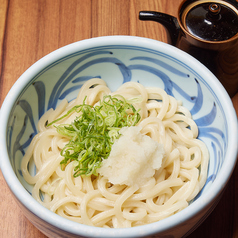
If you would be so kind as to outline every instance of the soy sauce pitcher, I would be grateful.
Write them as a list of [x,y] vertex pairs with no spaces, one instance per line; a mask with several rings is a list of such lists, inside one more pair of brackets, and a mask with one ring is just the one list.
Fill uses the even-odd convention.
[[141,11],[139,14],[139,20],[151,20],[161,23],[165,28],[167,32],[168,42],[195,57],[208,68],[212,71],[214,75],[218,78],[231,97],[235,95],[238,91],[238,2],[235,0],[216,0],[212,1],[206,0],[185,0],[180,5],[178,9],[177,17],[172,16],[164,13],[152,11]]

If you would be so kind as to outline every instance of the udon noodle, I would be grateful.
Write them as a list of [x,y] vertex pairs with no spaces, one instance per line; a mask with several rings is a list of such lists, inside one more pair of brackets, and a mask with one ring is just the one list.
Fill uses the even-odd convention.
[[[92,226],[114,228],[133,227],[158,221],[174,214],[187,207],[190,201],[197,195],[204,185],[207,177],[207,171],[209,156],[207,148],[201,140],[197,139],[198,129],[189,112],[182,104],[173,97],[168,95],[163,89],[151,87],[147,88],[136,82],[129,82],[124,84],[115,92],[111,92],[102,79],[91,79],[82,86],[76,99],[69,103],[64,99],[55,110],[51,109],[41,117],[38,126],[39,133],[33,139],[22,161],[22,169],[25,180],[33,186],[32,196],[42,205],[61,216],[76,222]],[[149,136],[154,140],[163,144],[165,153],[162,164],[153,177],[140,187],[112,184],[104,177],[100,175],[83,176],[73,177],[75,162],[69,162],[63,171],[59,163],[63,160],[60,152],[69,139],[59,134],[54,126],[46,127],[46,121],[50,122],[63,115],[71,108],[82,103],[86,96],[86,103],[93,106],[107,94],[113,95],[119,94],[126,98],[140,98],[139,102],[134,103],[134,108],[140,108],[141,119],[138,124],[141,128],[141,133]],[[71,123],[77,115],[72,114],[58,123]],[[36,174],[32,175],[29,171],[29,163],[36,166]]]

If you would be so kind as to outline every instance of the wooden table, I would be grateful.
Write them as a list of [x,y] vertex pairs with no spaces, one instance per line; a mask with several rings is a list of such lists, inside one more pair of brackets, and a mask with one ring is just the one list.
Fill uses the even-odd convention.
[[[140,10],[155,10],[175,15],[179,4],[182,0],[81,0],[0,0],[0,106],[11,87],[21,74],[36,61],[50,52],[73,42],[93,37],[109,35],[130,35],[146,37],[166,42],[166,34],[164,29],[160,24],[153,22],[142,22],[138,20],[138,14]],[[212,238],[221,238],[238,237],[238,167],[236,167],[232,177],[224,194],[220,202],[212,213],[200,227],[189,236],[189,238],[201,237]],[[0,237],[5,238],[36,238],[44,238],[47,237],[40,232],[25,218],[13,199],[0,171]],[[238,114],[238,93],[232,100]]]

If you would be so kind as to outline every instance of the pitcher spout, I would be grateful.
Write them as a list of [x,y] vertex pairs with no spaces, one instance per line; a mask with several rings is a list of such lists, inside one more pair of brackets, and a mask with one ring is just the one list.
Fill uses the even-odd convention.
[[149,20],[158,22],[164,26],[166,30],[167,34],[168,43],[173,45],[176,46],[180,30],[180,27],[176,17],[163,13],[152,11],[140,11],[139,14],[139,19],[142,20]]

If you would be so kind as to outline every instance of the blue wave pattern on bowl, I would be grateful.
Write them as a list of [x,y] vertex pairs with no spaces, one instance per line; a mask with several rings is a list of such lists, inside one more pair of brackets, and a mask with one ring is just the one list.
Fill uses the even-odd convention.
[[[32,187],[24,181],[21,170],[20,163],[21,159],[25,153],[34,135],[37,134],[37,122],[44,112],[50,108],[55,108],[61,100],[65,98],[70,101],[76,97],[79,90],[84,82],[93,77],[99,77],[105,80],[109,87],[113,91],[117,89],[121,84],[131,81],[136,81],[141,83],[146,86],[152,86],[161,87],[169,94],[182,101],[184,105],[189,109],[199,129],[199,138],[207,143],[210,154],[214,159],[210,161],[207,182],[203,189],[198,195],[197,198],[208,188],[214,180],[223,163],[222,159],[227,147],[227,139],[224,133],[226,125],[225,116],[219,104],[219,100],[214,101],[212,89],[209,90],[205,88],[206,82],[201,76],[187,65],[176,59],[164,53],[140,47],[126,46],[112,46],[108,47],[100,47],[72,54],[50,65],[33,78],[31,82],[16,102],[11,115],[11,120],[8,127],[8,150],[13,168],[17,176],[29,193],[31,193]],[[216,122],[217,115],[224,119],[224,123]],[[35,174],[35,168],[31,172]]]

